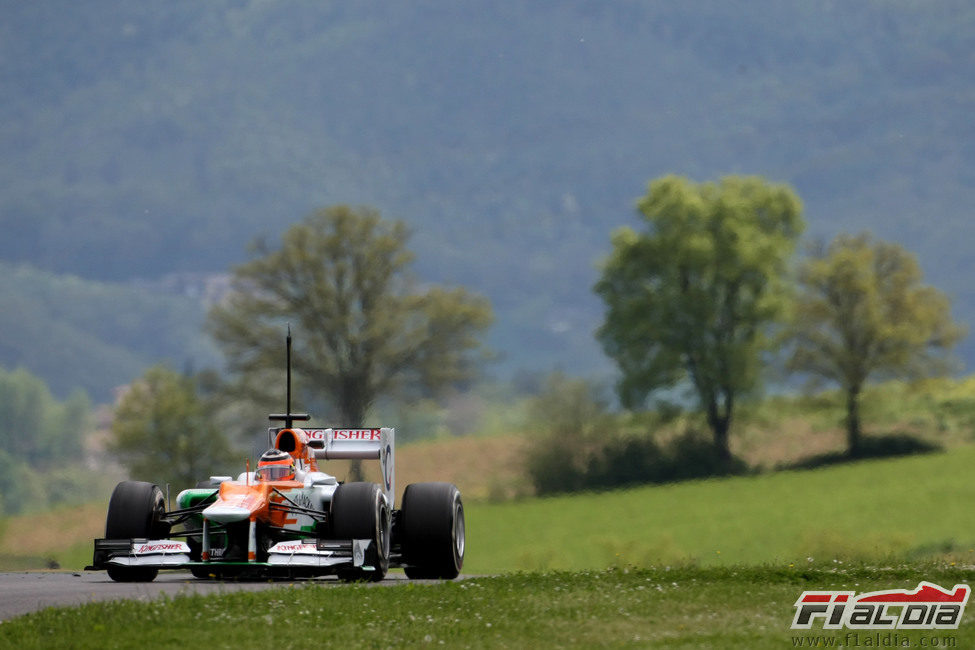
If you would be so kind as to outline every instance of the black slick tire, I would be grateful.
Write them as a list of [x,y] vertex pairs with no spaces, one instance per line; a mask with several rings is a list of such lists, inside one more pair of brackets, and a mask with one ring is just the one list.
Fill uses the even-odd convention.
[[348,581],[381,581],[386,575],[389,565],[390,533],[390,513],[381,489],[374,483],[356,482],[341,485],[336,489],[331,502],[332,536],[335,540],[368,539],[372,541],[367,551],[365,564],[372,566],[375,570],[367,570],[357,567],[338,572],[339,578]]
[[453,484],[431,482],[408,485],[404,493],[402,509],[400,513],[405,574],[412,579],[453,579],[458,576],[463,566],[466,542],[464,512],[460,492]]
[[[110,499],[106,521],[106,539],[131,539],[135,538],[154,539],[165,538],[170,532],[170,525],[162,520],[165,510],[165,503],[161,490],[154,484],[136,481],[123,481],[117,485]],[[154,580],[158,573],[158,569],[135,567],[109,566],[107,570],[110,577],[117,582],[148,582]]]

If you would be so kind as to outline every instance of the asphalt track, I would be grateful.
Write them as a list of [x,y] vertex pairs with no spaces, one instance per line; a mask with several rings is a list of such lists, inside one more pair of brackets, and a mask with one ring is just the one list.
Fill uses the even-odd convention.
[[[18,616],[50,607],[79,605],[90,602],[122,599],[151,600],[162,594],[173,596],[181,594],[214,594],[261,590],[269,588],[305,584],[311,580],[236,581],[197,580],[188,572],[161,572],[152,583],[116,583],[103,571],[91,572],[34,572],[0,573],[0,622]],[[405,581],[405,575],[397,572],[388,574],[383,583],[392,584]],[[313,581],[320,583],[342,584],[333,578],[320,578]]]

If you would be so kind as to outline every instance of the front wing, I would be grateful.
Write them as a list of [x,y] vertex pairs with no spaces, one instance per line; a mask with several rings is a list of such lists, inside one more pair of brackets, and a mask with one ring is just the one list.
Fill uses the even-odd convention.
[[276,570],[299,570],[304,574],[327,575],[347,568],[360,568],[367,571],[379,568],[366,564],[367,552],[373,541],[369,539],[338,540],[300,540],[280,542],[269,548],[267,562],[232,562],[216,560],[205,562],[191,561],[189,544],[178,540],[118,539],[95,539],[93,562],[86,570],[103,570],[112,566],[154,569],[233,569],[238,570],[250,568],[258,572],[272,573]]

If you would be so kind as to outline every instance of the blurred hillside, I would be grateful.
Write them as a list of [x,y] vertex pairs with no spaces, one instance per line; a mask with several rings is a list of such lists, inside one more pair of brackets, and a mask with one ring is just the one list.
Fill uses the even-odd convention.
[[[603,310],[590,290],[613,228],[634,221],[634,202],[650,179],[671,172],[706,181],[728,173],[756,174],[793,185],[805,203],[810,238],[866,229],[917,252],[928,281],[954,297],[956,318],[971,324],[975,311],[968,242],[975,236],[975,124],[975,5],[957,0],[929,3],[895,0],[848,3],[767,0],[666,3],[578,0],[517,3],[422,1],[406,3],[214,0],[151,3],[0,2],[0,262],[0,366],[26,365],[61,394],[81,385],[98,401],[156,359],[210,364],[212,349],[197,329],[203,313],[199,288],[171,281],[175,274],[219,274],[245,258],[247,242],[260,235],[270,239],[315,208],[338,202],[371,204],[413,226],[417,273],[426,281],[464,285],[491,298],[498,318],[490,342],[502,355],[498,372],[559,367],[571,372],[604,374],[610,368],[591,336]],[[965,342],[962,355],[975,362],[975,343]],[[52,342],[35,344],[39,330]]]

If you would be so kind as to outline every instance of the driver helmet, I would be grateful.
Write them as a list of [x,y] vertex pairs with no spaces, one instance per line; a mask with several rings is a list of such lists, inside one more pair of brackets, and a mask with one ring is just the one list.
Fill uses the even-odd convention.
[[296,470],[293,458],[285,452],[277,449],[271,448],[266,451],[262,454],[258,463],[257,474],[260,479],[269,481],[290,480],[294,479]]

